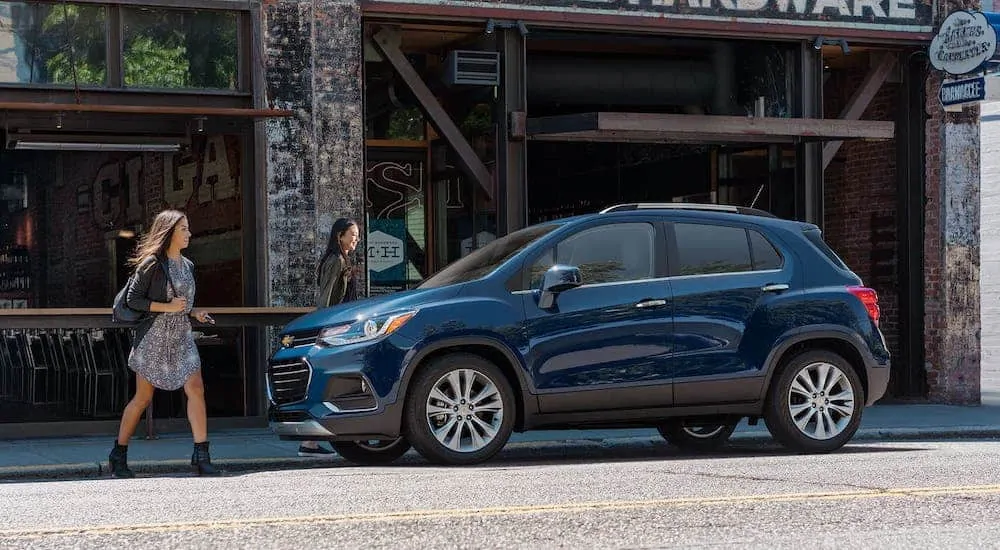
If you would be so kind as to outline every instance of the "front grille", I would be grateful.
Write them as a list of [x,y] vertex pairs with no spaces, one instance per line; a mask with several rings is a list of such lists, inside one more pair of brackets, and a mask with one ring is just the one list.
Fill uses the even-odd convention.
[[291,341],[286,345],[283,340],[282,345],[286,348],[292,348],[306,346],[311,346],[315,345],[318,335],[318,331],[314,330],[305,332],[291,333],[284,336],[291,336]]
[[304,411],[282,411],[271,409],[269,416],[269,420],[273,422],[291,423],[298,422],[303,422],[310,419],[309,415]]
[[294,362],[270,363],[268,369],[268,380],[272,401],[278,405],[298,402],[305,399],[311,373],[309,365],[301,361]]

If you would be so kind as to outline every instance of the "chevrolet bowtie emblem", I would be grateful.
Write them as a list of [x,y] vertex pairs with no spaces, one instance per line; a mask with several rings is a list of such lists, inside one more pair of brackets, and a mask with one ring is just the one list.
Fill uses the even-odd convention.
[[281,339],[281,343],[283,347],[290,347],[294,341],[294,337],[290,335],[286,335]]

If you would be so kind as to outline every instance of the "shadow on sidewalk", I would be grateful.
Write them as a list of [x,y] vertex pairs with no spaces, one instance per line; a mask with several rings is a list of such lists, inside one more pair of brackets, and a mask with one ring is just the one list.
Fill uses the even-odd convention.
[[[294,459],[267,461],[244,460],[236,461],[216,460],[217,464],[224,472],[223,478],[241,477],[249,474],[274,473],[292,470],[329,470],[326,474],[335,476],[356,475],[362,470],[367,475],[396,470],[432,468],[473,468],[484,469],[580,465],[617,462],[662,461],[681,462],[694,459],[703,460],[801,456],[804,461],[815,455],[803,455],[788,450],[776,444],[734,441],[721,450],[701,453],[681,451],[663,442],[643,441],[605,445],[597,443],[552,445],[539,448],[507,448],[487,462],[469,466],[444,466],[429,464],[413,450],[389,466],[359,466],[338,457],[330,460],[312,459]],[[149,467],[139,463],[132,466],[137,472],[137,480],[161,478],[195,478],[189,466],[177,462]],[[848,445],[838,451],[821,456],[851,455],[856,454],[931,451],[930,447],[916,446],[876,446],[858,443]],[[91,475],[81,472],[60,477],[9,479],[0,480],[4,484],[22,483],[111,480],[104,464],[100,476],[95,462]]]

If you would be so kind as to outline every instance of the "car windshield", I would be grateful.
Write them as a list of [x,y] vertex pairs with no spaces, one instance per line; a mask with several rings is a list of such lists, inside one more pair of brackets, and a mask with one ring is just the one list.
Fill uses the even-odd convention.
[[509,259],[538,239],[557,228],[560,224],[551,223],[534,226],[520,230],[495,240],[454,262],[423,282],[418,288],[433,288],[462,283],[478,279],[491,273]]

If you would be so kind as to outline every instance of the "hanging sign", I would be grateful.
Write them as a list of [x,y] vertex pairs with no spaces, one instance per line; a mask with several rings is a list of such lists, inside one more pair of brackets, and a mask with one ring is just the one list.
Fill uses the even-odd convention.
[[932,67],[955,76],[964,75],[982,70],[990,59],[996,54],[998,33],[995,25],[1000,23],[1000,15],[961,10],[953,12],[945,19],[930,45],[929,54]]

